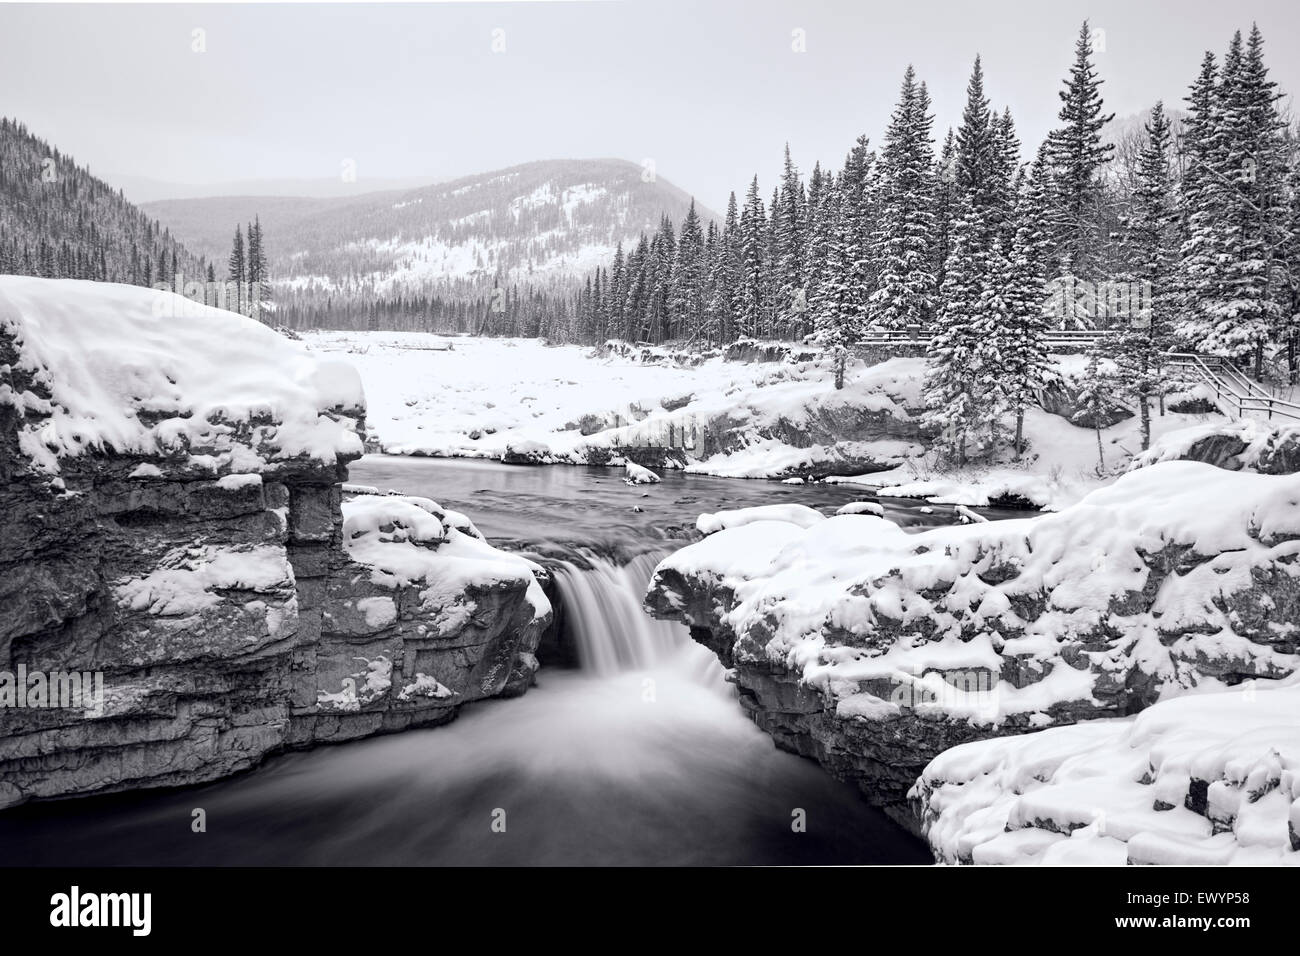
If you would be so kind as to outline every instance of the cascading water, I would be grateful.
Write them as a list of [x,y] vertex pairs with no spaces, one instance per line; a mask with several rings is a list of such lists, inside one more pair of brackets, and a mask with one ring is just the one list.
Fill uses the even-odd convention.
[[668,553],[667,549],[640,553],[624,563],[589,551],[580,552],[580,562],[564,559],[552,565],[562,604],[567,635],[576,646],[582,670],[598,676],[608,677],[622,672],[666,669],[681,678],[728,693],[721,666],[712,654],[695,644],[681,625],[654,619],[642,607],[642,599],[657,563]]
[[[833,781],[814,763],[783,752],[746,717],[715,656],[678,625],[652,620],[641,604],[653,567],[672,546],[664,535],[615,523],[650,512],[630,511],[621,480],[593,492],[574,468],[522,473],[544,486],[528,496],[518,486],[520,472],[502,466],[425,460],[397,461],[402,486],[411,493],[442,494],[459,475],[463,494],[448,500],[472,512],[490,536],[538,545],[555,577],[566,635],[577,646],[580,670],[542,665],[536,685],[520,698],[474,704],[450,724],[278,757],[246,775],[199,788],[14,808],[0,815],[0,863],[210,865],[671,864],[927,863],[926,849],[866,804],[853,787]],[[201,838],[188,839],[193,808],[202,806],[213,824]],[[397,481],[356,468],[357,480],[393,486]],[[790,816],[796,808],[806,813],[806,831],[793,832]],[[505,833],[490,826],[498,809],[508,815]],[[499,493],[483,487],[491,480],[509,480]],[[724,485],[729,502],[739,497],[734,484]],[[691,487],[711,487],[710,479],[691,479]]]

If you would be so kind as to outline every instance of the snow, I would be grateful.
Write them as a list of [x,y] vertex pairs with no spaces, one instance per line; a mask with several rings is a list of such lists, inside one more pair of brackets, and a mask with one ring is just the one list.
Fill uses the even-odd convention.
[[625,465],[626,475],[625,482],[632,485],[660,483],[661,477],[649,469],[628,460]]
[[355,660],[363,666],[341,682],[341,690],[335,693],[318,690],[317,704],[321,709],[349,712],[359,711],[361,707],[385,695],[392,686],[392,663],[389,658],[380,655],[373,659],[358,656]]
[[[1223,662],[1239,673],[1286,674],[1300,665],[1300,655],[1274,648],[1231,608],[1253,593],[1258,568],[1293,577],[1300,539],[1300,476],[1271,476],[1227,471],[1197,462],[1167,462],[1126,475],[1065,511],[1040,517],[932,528],[913,534],[871,514],[825,518],[808,508],[783,517],[776,508],[758,508],[701,516],[698,527],[709,536],[661,561],[651,586],[658,587],[667,572],[729,589],[722,621],[736,636],[736,657],[786,668],[834,702],[886,685],[948,715],[998,726],[1013,714],[1050,724],[1049,709],[1069,702],[1102,709],[1094,691],[1110,675],[1140,668],[1165,695],[1216,684],[1198,665],[1207,660]],[[986,672],[998,676],[1006,658],[1027,660],[1037,672],[1033,682],[968,686]],[[924,684],[930,671],[967,681],[966,691],[955,702],[933,701]],[[1183,551],[1177,573],[1155,579],[1143,556]],[[1127,597],[1150,587],[1155,590],[1137,610],[1126,608]],[[1082,662],[1074,656],[1080,644],[1090,649]],[[840,645],[826,635],[853,634]]]
[[[355,364],[366,384],[371,434],[386,453],[501,459],[508,447],[532,441],[547,448],[555,461],[583,463],[591,450],[628,446],[686,447],[688,471],[739,477],[761,477],[851,455],[898,462],[921,449],[915,443],[893,439],[796,448],[763,434],[774,429],[789,433],[813,419],[871,411],[911,421],[910,407],[918,401],[922,360],[900,359],[877,366],[856,368],[844,393],[836,392],[824,366],[818,363],[740,363],[713,356],[693,364],[675,362],[673,354],[650,348],[600,354],[579,346],[550,346],[528,339],[457,338],[454,352],[427,352],[423,333],[312,332],[303,337],[315,353],[342,355]],[[700,460],[703,433],[718,422],[736,433],[733,451]]]
[[826,519],[825,515],[813,508],[799,504],[788,503],[782,504],[759,506],[700,514],[695,527],[703,534],[710,535],[723,530],[741,527],[752,523],[776,521],[794,525],[801,528],[808,528]]
[[217,479],[216,487],[229,491],[235,491],[253,487],[261,487],[263,482],[261,474],[251,473],[249,474],[230,474]]
[[142,577],[122,579],[113,583],[114,598],[124,607],[162,617],[182,617],[195,614],[223,603],[222,591],[239,590],[262,592],[293,586],[294,576],[283,548],[276,546],[234,546],[196,545],[169,551],[150,573]]
[[[919,498],[932,503],[987,507],[1001,499],[1023,499],[1043,511],[1058,511],[1080,501],[1089,492],[1112,483],[1140,452],[1139,424],[1136,416],[1102,430],[1107,469],[1099,476],[1096,435],[1093,429],[1076,426],[1037,407],[1026,410],[1024,427],[1029,449],[1022,462],[974,463],[961,470],[944,471],[935,466],[930,456],[917,456],[890,470],[854,477],[830,477],[827,481],[862,485],[872,488],[877,496]],[[1169,413],[1152,417],[1153,449],[1166,434],[1175,434],[1190,428],[1218,428],[1228,423],[1221,415]],[[1065,366],[1073,356],[1061,356],[1057,360]]]
[[0,275],[0,329],[14,337],[19,357],[16,370],[31,374],[50,397],[13,389],[14,370],[0,367],[0,402],[16,408],[25,421],[19,428],[19,447],[41,470],[57,475],[61,460],[92,450],[162,456],[196,449],[219,469],[246,472],[274,468],[276,460],[301,456],[331,464],[341,455],[358,455],[362,449],[353,421],[339,413],[363,410],[365,402],[358,373],[346,364],[320,357],[252,319],[197,304],[169,292],[108,283]]
[[[614,342],[601,351],[575,346],[549,346],[535,340],[459,337],[454,352],[431,352],[424,333],[311,332],[303,338],[315,353],[344,355],[355,364],[366,385],[371,438],[388,453],[500,459],[509,447],[532,441],[549,449],[546,461],[586,463],[592,452],[635,446],[675,447],[684,454],[686,472],[736,478],[807,477],[829,471],[850,476],[825,479],[880,489],[884,496],[921,497],[937,503],[983,506],[1002,497],[1022,498],[1043,510],[1059,510],[1113,481],[1139,450],[1137,416],[1102,430],[1107,468],[1098,475],[1096,433],[1036,408],[1027,410],[1025,428],[1029,446],[1023,461],[970,466],[959,472],[942,470],[917,438],[925,358],[901,357],[874,364],[850,363],[843,391],[834,389],[828,362],[820,356],[807,361],[733,362],[713,353],[689,358],[661,349]],[[1189,427],[1227,422],[1222,416],[1169,413],[1152,417],[1154,438]],[[1055,357],[1061,372],[1077,370],[1078,356]],[[880,470],[854,475],[861,462],[875,463]]]
[[872,501],[860,501],[849,503],[837,509],[836,514],[841,515],[866,514],[881,517],[885,514],[884,507],[879,503]]
[[[386,495],[362,495],[342,502],[344,546],[352,560],[371,568],[370,582],[381,587],[417,586],[422,610],[434,615],[439,629],[449,632],[467,622],[477,608],[467,594],[472,588],[482,591],[523,584],[536,621],[551,613],[551,606],[535,576],[542,568],[523,557],[498,550],[486,542],[466,516],[443,508],[436,502],[420,496]],[[370,625],[383,627],[397,616],[390,599],[387,604],[358,605]]]
[[1128,468],[1136,469],[1160,462],[1186,458],[1197,443],[1216,437],[1238,441],[1245,446],[1231,464],[1248,469],[1257,468],[1264,454],[1282,444],[1300,442],[1300,424],[1270,426],[1250,417],[1228,423],[1217,419],[1200,424],[1167,432],[1154,441],[1150,449],[1134,458]]
[[[943,752],[926,767],[910,795],[922,801],[927,835],[940,860],[981,863],[1218,865],[1300,864],[1300,851],[1292,847],[1287,827],[1300,817],[1300,678],[1300,674],[1280,681],[1253,681],[1236,688],[1161,701],[1132,718],[1100,720],[1025,735],[968,743]],[[1200,813],[1187,806],[1194,779],[1206,788],[1206,808]]]

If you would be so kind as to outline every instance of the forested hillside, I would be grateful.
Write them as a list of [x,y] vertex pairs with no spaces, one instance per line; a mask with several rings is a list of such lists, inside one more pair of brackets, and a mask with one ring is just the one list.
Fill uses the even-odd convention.
[[690,197],[648,169],[623,160],[559,160],[536,162],[409,191],[385,192],[344,199],[237,197],[157,202],[146,207],[195,248],[216,253],[229,245],[225,223],[259,217],[267,232],[269,263],[281,320],[292,325],[415,327],[478,332],[507,305],[521,318],[540,297],[557,304],[580,288],[581,276],[641,232],[659,227],[664,215],[680,220],[690,207]]
[[177,271],[192,279],[203,279],[208,264],[193,255],[164,227],[126,200],[124,196],[17,122],[0,118],[0,273],[88,279],[146,285],[160,280],[173,281]]

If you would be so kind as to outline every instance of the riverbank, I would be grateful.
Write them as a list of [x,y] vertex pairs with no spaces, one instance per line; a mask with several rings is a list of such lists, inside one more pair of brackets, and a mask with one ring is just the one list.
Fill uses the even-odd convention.
[[[922,498],[934,504],[1007,505],[1057,511],[1116,478],[1140,451],[1137,419],[1124,413],[1102,430],[1102,458],[1095,430],[1070,423],[1072,404],[1067,392],[1054,391],[1049,410],[1030,409],[1026,417],[1027,450],[1021,461],[1002,460],[951,471],[937,462],[921,423],[925,359],[910,356],[850,364],[844,390],[834,390],[828,363],[818,350],[785,346],[699,355],[613,346],[603,349],[546,345],[536,340],[461,337],[449,340],[417,333],[314,332],[303,336],[314,352],[353,363],[364,381],[369,404],[367,448],[392,454],[500,460],[525,464],[601,464],[643,450],[663,466],[715,477],[856,483],[883,496]],[[1153,419],[1155,437],[1227,421],[1217,414],[1170,411]],[[1081,356],[1058,356],[1056,369],[1066,379],[1082,370]],[[433,341],[454,346],[443,351],[428,348]]]

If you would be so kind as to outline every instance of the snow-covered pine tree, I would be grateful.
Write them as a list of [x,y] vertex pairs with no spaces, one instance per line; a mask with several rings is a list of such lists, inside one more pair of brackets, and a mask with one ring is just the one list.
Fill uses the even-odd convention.
[[249,301],[246,305],[247,315],[262,321],[271,299],[268,265],[263,242],[263,235],[259,217],[255,217],[255,221],[247,226],[247,276]]
[[860,337],[862,329],[859,290],[854,287],[852,267],[860,245],[857,224],[841,190],[833,190],[823,201],[822,227],[827,237],[825,271],[815,291],[812,305],[814,328],[814,341],[826,348],[831,355],[836,389],[843,389],[850,350]]
[[[1041,180],[1022,173],[1018,178],[1016,202],[1010,221],[1011,239],[1005,248],[998,242],[991,288],[1002,306],[1001,316],[991,308],[981,317],[985,330],[981,361],[987,368],[984,379],[996,389],[999,399],[994,406],[1003,406],[1015,416],[1013,447],[1017,460],[1024,454],[1024,411],[1038,402],[1040,394],[1052,378],[1052,365],[1046,340],[1048,317],[1046,291],[1048,241],[1043,218],[1049,201]],[[988,302],[989,289],[984,292]]]
[[950,249],[950,236],[956,198],[956,147],[954,130],[948,128],[933,174],[934,192],[933,240],[931,246],[931,271],[935,278],[935,290],[942,287],[946,262]]
[[1105,472],[1104,448],[1102,438],[1102,423],[1116,402],[1118,389],[1112,368],[1103,364],[1105,357],[1105,346],[1100,344],[1089,350],[1087,362],[1077,395],[1078,409],[1072,417],[1074,424],[1089,425],[1095,429],[1098,452],[1097,476],[1102,476]]
[[1016,186],[1017,175],[1020,169],[1020,141],[1015,129],[1014,121],[1009,108],[1004,108],[1003,113],[992,116],[991,123],[994,144],[991,180],[995,195],[993,211],[993,222],[996,236],[1009,246],[1019,225],[1016,220],[1017,195]]
[[672,337],[693,341],[698,337],[704,319],[705,291],[707,276],[704,254],[704,239],[693,198],[683,220],[676,251],[676,260],[673,270],[670,309],[673,319],[674,333]]
[[990,420],[990,396],[979,391],[982,325],[980,318],[987,305],[984,295],[989,268],[985,226],[979,214],[966,206],[958,215],[952,227],[952,247],[939,297],[941,302],[936,332],[930,339],[924,389],[926,409],[923,421],[936,436],[936,447],[948,455],[960,468],[965,465],[973,438],[981,426]]
[[624,335],[627,282],[625,256],[621,240],[616,243],[615,256],[611,267],[607,289],[608,307],[607,305],[608,320],[599,344],[608,338]]
[[932,313],[935,288],[931,251],[934,225],[933,155],[930,134],[933,118],[929,112],[929,98],[924,84],[917,82],[914,69],[909,64],[903,78],[899,100],[887,130],[879,164],[878,218],[873,239],[873,254],[879,269],[878,285],[870,297],[869,317],[872,324],[889,330],[926,325]]
[[235,303],[226,302],[226,307],[237,312],[242,312],[245,304],[242,295],[242,290],[247,278],[247,262],[243,235],[241,226],[237,226],[228,263],[228,281],[235,283]]
[[1114,115],[1104,113],[1100,87],[1103,81],[1097,76],[1092,62],[1093,50],[1089,24],[1085,20],[1076,43],[1074,63],[1059,95],[1062,103],[1059,118],[1063,125],[1050,132],[1047,141],[1055,188],[1054,243],[1067,274],[1087,281],[1099,278],[1100,247],[1103,237],[1099,227],[1103,193],[1103,186],[1099,175],[1115,148],[1102,140],[1101,131]]
[[740,335],[753,337],[760,334],[766,304],[765,300],[767,251],[767,218],[762,198],[759,193],[758,179],[756,174],[749,187],[739,221],[738,249],[740,269],[739,295],[736,309],[737,329]]
[[1263,61],[1263,37],[1255,26],[1243,50],[1240,33],[1235,36],[1225,62],[1219,97],[1222,141],[1219,157],[1219,214],[1213,221],[1216,274],[1212,289],[1217,294],[1205,305],[1209,328],[1202,348],[1213,353],[1237,359],[1253,359],[1256,377],[1261,373],[1264,346],[1282,314],[1279,299],[1280,249],[1283,243],[1286,206],[1283,190],[1287,173],[1282,131],[1286,128],[1276,109],[1279,95]]
[[665,213],[660,220],[660,226],[651,242],[651,289],[648,328],[644,338],[653,343],[661,343],[672,333],[672,317],[670,313],[670,298],[673,285],[673,268],[676,257],[676,233],[670,218]]
[[1131,265],[1126,273],[1130,314],[1118,317],[1107,335],[1108,350],[1116,364],[1118,388],[1139,408],[1142,449],[1149,448],[1151,433],[1151,403],[1165,393],[1164,353],[1169,350],[1171,287],[1177,220],[1171,197],[1170,125],[1161,102],[1153,107],[1145,127],[1147,140],[1139,158],[1138,171],[1129,215],[1124,219],[1123,259]]
[[1300,334],[1300,156],[1293,156],[1287,191],[1289,203],[1282,253],[1284,264],[1285,291],[1283,309],[1278,336],[1286,354],[1289,384],[1296,385],[1300,375],[1300,355],[1298,349]]
[[841,264],[846,269],[843,305],[855,311],[857,329],[864,329],[869,318],[869,299],[876,286],[877,272],[871,248],[871,240],[877,208],[877,169],[876,154],[870,149],[868,137],[859,136],[847,157],[843,171],[838,178],[836,230],[843,237],[845,261]]
[[960,467],[965,465],[970,447],[978,432],[992,432],[998,409],[998,392],[980,386],[981,381],[987,382],[996,354],[983,341],[991,325],[1001,322],[1006,307],[1000,298],[1006,269],[998,268],[996,226],[998,209],[1005,200],[998,178],[1000,155],[983,86],[982,62],[977,56],[967,88],[967,101],[956,137],[955,158],[955,215],[950,234],[951,247],[937,299],[936,332],[929,344],[925,391],[927,424],[938,436],[938,443]]
[[783,172],[773,217],[773,226],[775,233],[775,246],[772,266],[775,278],[774,302],[779,336],[793,336],[802,321],[805,304],[804,289],[806,281],[805,260],[807,226],[806,193],[797,168],[791,158],[788,142],[785,147]]
[[739,334],[739,319],[743,302],[743,266],[741,256],[741,238],[737,198],[733,190],[729,195],[728,205],[719,239],[720,245],[713,280],[715,310],[718,317],[720,342],[734,341]]
[[770,212],[766,232],[766,241],[764,249],[764,277],[763,296],[764,306],[760,337],[771,338],[779,336],[778,319],[782,311],[781,304],[778,298],[781,279],[779,274],[780,236],[783,230],[779,187],[774,187],[768,208]]
[[992,236],[993,217],[991,211],[1002,202],[1001,187],[995,178],[1001,159],[998,154],[1000,146],[995,136],[989,106],[984,90],[984,77],[981,58],[977,55],[967,87],[967,98],[956,139],[955,175],[957,192],[963,207],[962,214],[967,220],[967,226],[978,230],[974,238],[986,239]]
[[1179,347],[1195,351],[1204,340],[1210,327],[1203,305],[1214,297],[1216,265],[1215,243],[1215,221],[1220,213],[1221,143],[1219,110],[1218,67],[1213,53],[1207,51],[1202,60],[1200,71],[1185,100],[1188,106],[1178,147],[1178,158],[1181,169],[1178,196],[1180,246],[1174,280],[1176,306],[1172,334]]

